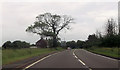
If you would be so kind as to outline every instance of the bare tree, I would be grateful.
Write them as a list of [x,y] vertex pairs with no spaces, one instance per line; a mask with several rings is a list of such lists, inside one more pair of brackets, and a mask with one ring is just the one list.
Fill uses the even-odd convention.
[[45,14],[40,14],[40,15],[36,17],[36,20],[33,25],[29,26],[26,30],[28,32],[36,33],[37,34],[41,36],[52,37],[53,39],[53,47],[56,47],[57,45],[57,37],[60,31],[64,29],[69,29],[70,28],[69,24],[72,23],[73,23],[73,18],[69,17],[66,15],[61,16],[59,15],[55,15],[57,14],[53,15],[50,13],[43,13]]
[[98,30],[96,30],[96,34],[95,34],[97,38],[102,38],[102,35],[100,31]]
[[117,27],[115,26],[117,26],[114,20],[112,19],[108,19],[108,21],[106,27],[106,34],[107,36],[116,35],[117,33]]

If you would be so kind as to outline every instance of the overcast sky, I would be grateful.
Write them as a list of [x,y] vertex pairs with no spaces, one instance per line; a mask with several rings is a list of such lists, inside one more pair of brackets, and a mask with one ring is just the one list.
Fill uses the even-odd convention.
[[70,16],[75,19],[75,21],[74,19],[75,24],[71,24],[72,29],[70,30],[60,32],[59,38],[60,37],[63,41],[64,39],[68,41],[71,40],[87,40],[88,35],[96,32],[96,29],[101,30],[105,24],[108,18],[113,18],[117,20],[118,12],[118,6],[117,2],[97,2],[91,1],[93,2],[7,2],[1,3],[2,12],[1,13],[2,17],[0,17],[2,21],[0,24],[1,28],[0,26],[0,40],[2,40],[2,44],[1,42],[0,45],[1,45],[5,42],[9,40],[12,41],[19,40],[26,41],[30,43],[34,43],[40,39],[40,38],[38,35],[32,34],[25,32],[26,28],[30,25],[34,23],[36,15],[42,14],[48,12],[53,14],[66,15]]

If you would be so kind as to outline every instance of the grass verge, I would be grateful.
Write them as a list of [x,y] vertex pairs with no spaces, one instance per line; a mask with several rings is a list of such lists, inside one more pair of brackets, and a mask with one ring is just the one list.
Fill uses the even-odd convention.
[[101,54],[112,57],[116,58],[120,58],[120,51],[119,53],[120,48],[114,47],[116,48],[112,48],[100,47],[93,47],[85,49],[91,52]]
[[32,48],[18,49],[8,49],[2,50],[2,55],[3,53],[2,58],[2,65],[8,64],[16,61],[21,60],[35,56],[36,56],[49,53],[56,51],[61,51],[65,49],[63,49],[59,47],[58,46],[57,50],[49,48]]

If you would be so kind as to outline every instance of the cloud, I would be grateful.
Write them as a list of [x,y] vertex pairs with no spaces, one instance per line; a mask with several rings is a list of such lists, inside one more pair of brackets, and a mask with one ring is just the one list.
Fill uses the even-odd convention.
[[73,0],[1,0],[1,2],[118,2],[118,0],[75,0],[77,1]]
[[86,40],[88,35],[94,33],[98,27],[103,26],[107,18],[112,18],[110,17],[116,18],[117,16],[117,3],[115,2],[99,2],[101,3],[93,2],[44,2],[40,3],[34,2],[4,2],[6,3],[2,3],[2,21],[3,25],[2,27],[3,29],[2,36],[3,34],[2,39],[3,37],[2,43],[3,43],[8,40],[14,41],[15,40],[24,40],[31,43],[35,43],[40,37],[36,35],[32,34],[29,34],[25,32],[25,30],[29,25],[33,24],[37,15],[42,14],[46,12],[49,12],[53,14],[66,15],[68,15],[74,18],[76,23],[71,25],[71,26],[73,29],[69,31],[62,31],[59,36],[63,41],[65,37],[66,40],[76,40],[80,39],[82,40]]

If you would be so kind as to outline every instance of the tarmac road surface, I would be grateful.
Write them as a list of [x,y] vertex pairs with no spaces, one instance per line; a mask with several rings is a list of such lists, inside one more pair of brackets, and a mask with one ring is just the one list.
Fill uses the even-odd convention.
[[37,61],[32,64],[31,64],[24,69],[40,68],[75,68],[81,70],[85,69],[86,70],[95,70],[93,69],[98,70],[119,70],[118,67],[119,67],[119,63],[120,61],[118,61],[118,60],[103,56],[92,53],[82,49],[77,49],[73,50],[68,50],[64,51],[54,54],[48,56],[43,58],[44,59],[41,59]]

